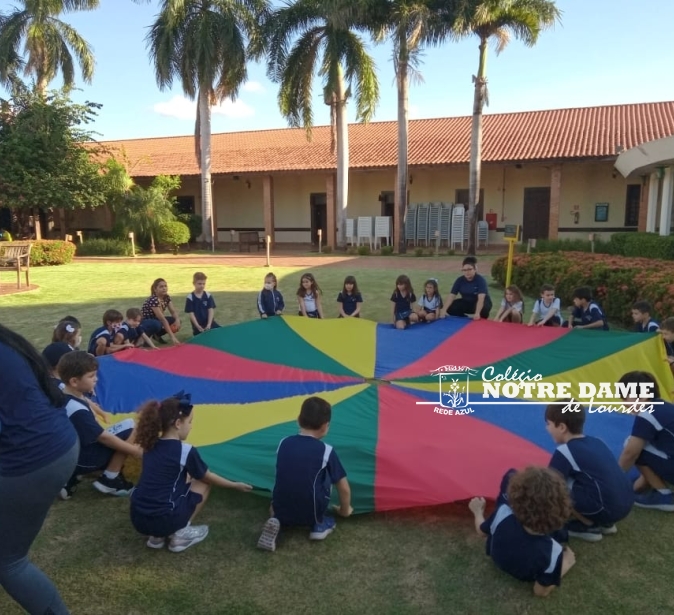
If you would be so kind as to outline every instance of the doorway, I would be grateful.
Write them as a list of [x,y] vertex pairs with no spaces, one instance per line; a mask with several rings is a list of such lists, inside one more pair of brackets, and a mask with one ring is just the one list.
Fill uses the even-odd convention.
[[318,230],[321,229],[322,233],[322,245],[327,245],[327,193],[312,193],[310,196],[310,202],[311,242],[312,246],[318,246]]
[[380,194],[379,199],[381,203],[381,216],[387,217],[391,217],[392,220],[394,216],[395,202],[395,193],[392,191],[382,191]]
[[[469,208],[469,189],[457,189],[455,192],[455,204],[462,204],[466,208],[466,212]],[[476,218],[478,221],[483,220],[484,202],[484,189],[480,189],[479,200],[476,211]]]
[[537,188],[524,188],[523,219],[523,224],[522,233],[523,241],[530,239],[547,239],[549,235],[550,201],[550,187],[539,187]]

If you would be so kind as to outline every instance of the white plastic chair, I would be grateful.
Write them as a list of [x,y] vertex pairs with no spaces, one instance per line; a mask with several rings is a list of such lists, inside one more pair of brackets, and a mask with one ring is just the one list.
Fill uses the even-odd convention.
[[461,205],[455,205],[452,211],[451,238],[450,243],[450,248],[453,248],[455,244],[458,244],[463,251],[465,240],[465,230],[464,228],[466,216],[464,207]]
[[382,243],[381,239],[386,239],[387,246],[391,246],[391,217],[385,216],[375,216],[374,242],[374,246],[377,250],[377,246],[381,247]]
[[360,246],[362,238],[368,242],[371,250],[373,250],[373,221],[372,217],[358,217],[357,228],[357,245]]
[[346,224],[346,240],[347,244],[354,245],[355,241],[354,232],[354,219],[347,219]]
[[476,240],[476,244],[479,248],[481,242],[483,242],[486,248],[489,244],[489,227],[488,222],[484,221],[478,221],[477,224],[476,234],[477,234]]

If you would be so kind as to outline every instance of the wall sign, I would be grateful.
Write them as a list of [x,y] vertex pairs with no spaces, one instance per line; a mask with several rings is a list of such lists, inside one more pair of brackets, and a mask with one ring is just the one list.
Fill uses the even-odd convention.
[[608,222],[609,207],[609,203],[595,203],[595,222]]

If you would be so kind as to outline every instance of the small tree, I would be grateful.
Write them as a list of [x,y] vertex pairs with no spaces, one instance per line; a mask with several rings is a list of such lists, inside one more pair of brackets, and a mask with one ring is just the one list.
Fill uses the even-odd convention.
[[161,224],[158,229],[158,242],[172,246],[174,254],[178,254],[179,246],[188,243],[190,239],[190,230],[188,226],[182,222],[178,221],[172,221]]
[[72,209],[98,206],[105,203],[108,188],[100,172],[101,166],[96,160],[96,154],[101,150],[93,145],[92,134],[85,128],[95,117],[100,106],[94,103],[74,104],[63,92],[53,92],[43,97],[18,84],[8,100],[0,99],[0,200],[4,206],[19,210],[20,215],[32,208],[51,209],[55,208]]
[[155,238],[161,226],[169,222],[174,221],[176,217],[174,212],[175,198],[169,195],[180,187],[180,176],[156,176],[149,187],[145,188],[134,184],[125,166],[112,158],[105,163],[105,182],[107,189],[107,201],[116,217],[116,222],[126,229],[132,231],[140,237],[147,237],[150,242],[151,253],[156,254]]

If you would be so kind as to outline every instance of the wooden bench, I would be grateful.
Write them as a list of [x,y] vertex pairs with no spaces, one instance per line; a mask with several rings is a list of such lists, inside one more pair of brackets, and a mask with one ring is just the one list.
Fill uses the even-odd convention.
[[17,275],[17,288],[21,288],[21,275],[22,267],[25,272],[26,280],[26,286],[30,286],[29,280],[30,254],[32,247],[32,242],[24,241],[14,241],[10,242],[0,242],[0,267],[16,269]]
[[259,252],[260,248],[260,237],[258,231],[239,231],[239,251],[242,252],[244,251],[243,247],[247,247],[247,251],[250,252],[251,250],[251,246],[255,246]]

